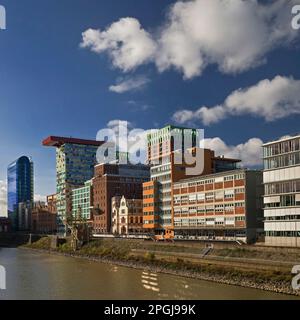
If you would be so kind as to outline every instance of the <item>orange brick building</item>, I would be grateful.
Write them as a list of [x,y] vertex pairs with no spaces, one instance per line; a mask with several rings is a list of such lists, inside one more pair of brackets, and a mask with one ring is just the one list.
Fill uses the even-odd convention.
[[173,219],[174,223],[175,239],[191,239],[231,241],[238,240],[247,243],[255,242],[258,236],[263,233],[263,221],[262,198],[263,191],[262,182],[262,172],[257,170],[250,170],[240,169],[231,171],[185,179],[178,182],[174,183],[172,200],[173,204]]
[[[167,126],[148,135],[148,162],[151,166],[150,173],[151,177],[151,181],[143,184],[143,203],[144,229],[153,234],[160,235],[171,233],[174,229],[174,219],[172,199],[172,187],[175,182],[188,177],[209,174],[236,169],[236,164],[241,160],[232,159],[228,159],[224,157],[216,157],[214,151],[207,149],[201,149],[197,147],[199,144],[199,132],[194,129]],[[193,156],[194,164],[187,164],[186,157],[188,155]],[[190,140],[192,147],[186,148],[184,142],[187,136]],[[201,155],[197,161],[195,157],[196,154]],[[189,170],[199,168],[193,172]],[[177,143],[181,140],[181,143]]]

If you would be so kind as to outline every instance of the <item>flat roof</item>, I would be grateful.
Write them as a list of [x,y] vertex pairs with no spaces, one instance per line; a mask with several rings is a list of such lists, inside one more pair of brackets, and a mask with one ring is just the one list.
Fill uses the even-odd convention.
[[268,142],[263,144],[263,147],[278,143],[286,141],[291,140],[298,138],[300,138],[300,134],[298,132],[297,134],[291,135],[286,135],[282,137],[275,140],[271,141]]
[[239,168],[237,169],[231,170],[214,173],[203,175],[192,176],[189,178],[185,178],[174,182],[174,185],[184,183],[193,182],[199,180],[208,179],[220,176],[226,176],[236,174],[240,172],[263,172],[263,170],[257,169]]
[[216,156],[212,158],[214,159],[212,160],[220,160],[229,162],[238,163],[243,161],[241,159],[227,158],[223,156]]
[[71,144],[83,145],[100,146],[104,143],[104,141],[100,141],[92,140],[81,139],[69,137],[62,137],[54,136],[50,136],[48,137],[42,141],[43,146],[55,147],[59,147],[66,143]]

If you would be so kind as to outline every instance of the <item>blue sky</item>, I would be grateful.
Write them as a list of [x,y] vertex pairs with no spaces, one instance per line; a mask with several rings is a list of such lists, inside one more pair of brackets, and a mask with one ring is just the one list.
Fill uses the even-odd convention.
[[[237,89],[256,86],[263,79],[273,80],[277,76],[295,80],[290,91],[296,95],[290,106],[294,111],[274,119],[268,119],[272,110],[262,117],[257,110],[249,113],[249,105],[241,111],[226,111],[226,116],[216,122],[204,125],[201,118],[192,113],[192,120],[186,122],[204,130],[207,138],[220,137],[229,151],[236,152],[235,146],[243,144],[254,137],[265,141],[291,133],[299,132],[299,98],[295,92],[300,78],[299,39],[300,31],[293,30],[283,17],[277,17],[279,22],[284,25],[285,36],[277,38],[263,49],[258,48],[247,61],[227,68],[221,65],[228,55],[236,52],[227,52],[226,42],[231,40],[221,26],[208,27],[201,39],[194,39],[186,47],[184,41],[175,55],[181,62],[180,66],[169,57],[162,63],[160,58],[168,51],[169,38],[164,38],[164,49],[157,49],[151,56],[144,53],[147,61],[134,61],[130,68],[120,66],[118,57],[112,60],[113,44],[107,45],[101,52],[93,49],[100,42],[111,40],[107,34],[102,34],[93,42],[81,49],[82,33],[90,28],[103,31],[122,18],[133,17],[157,47],[161,45],[164,32],[169,35],[167,16],[175,15],[175,11],[170,7],[176,1],[160,0],[109,0],[60,0],[0,0],[0,4],[5,6],[7,14],[7,30],[0,32],[0,133],[1,137],[0,152],[0,180],[5,181],[7,164],[23,154],[32,156],[35,164],[36,194],[43,195],[55,192],[55,151],[41,146],[42,139],[49,135],[70,136],[84,138],[95,138],[98,130],[106,126],[109,121],[116,119],[127,120],[135,127],[146,129],[163,126],[168,123],[175,123],[175,111],[187,110],[194,112],[203,106],[210,108],[224,103],[225,99]],[[128,79],[146,80],[141,88],[120,93],[111,91],[109,87]],[[194,65],[185,67],[191,59],[184,54],[201,47],[206,60],[200,71]],[[256,42],[253,34],[242,35],[243,39],[249,36],[257,46],[265,46],[264,37]],[[221,37],[217,44],[206,40],[206,33],[211,40],[216,35]],[[180,20],[181,9],[189,15],[189,8],[182,7],[176,11]],[[263,31],[274,30],[274,26],[262,26]],[[280,106],[287,99],[278,97]],[[229,21],[222,15],[218,21]],[[192,75],[187,75],[188,68],[192,68]],[[183,49],[184,60],[178,56]],[[243,44],[235,49],[241,51]],[[197,54],[192,60],[197,63]],[[115,49],[116,56],[121,53]],[[230,46],[234,50],[234,41]],[[197,4],[203,6],[202,0]],[[289,13],[292,8],[287,6]]]

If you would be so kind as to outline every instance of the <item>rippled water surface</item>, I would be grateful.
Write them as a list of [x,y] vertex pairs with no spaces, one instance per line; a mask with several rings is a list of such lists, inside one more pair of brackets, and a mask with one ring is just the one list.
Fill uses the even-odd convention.
[[80,259],[37,253],[20,249],[0,249],[0,264],[6,268],[6,290],[0,290],[0,299],[296,299],[296,297],[234,286],[225,285],[204,281],[163,274],[152,273],[145,271],[99,263]]

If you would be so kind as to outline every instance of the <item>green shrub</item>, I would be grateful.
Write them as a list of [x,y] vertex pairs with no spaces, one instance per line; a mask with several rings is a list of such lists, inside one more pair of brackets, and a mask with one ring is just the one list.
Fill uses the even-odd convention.
[[147,260],[154,261],[155,259],[155,254],[152,252],[147,252],[146,254],[145,252],[144,258]]

